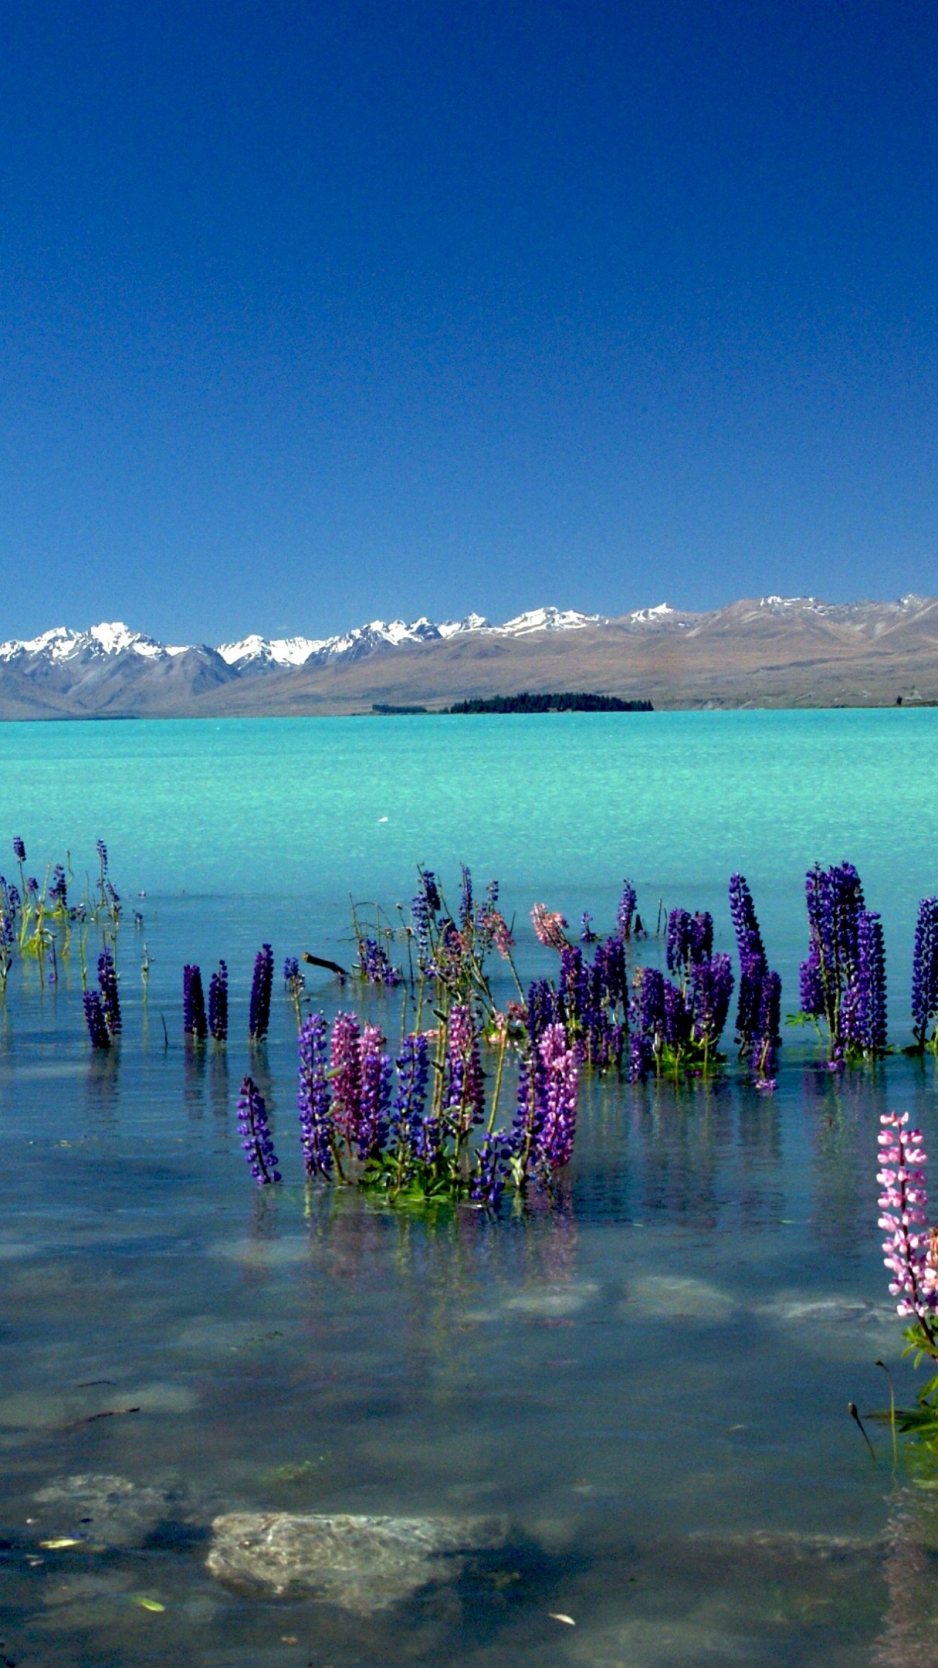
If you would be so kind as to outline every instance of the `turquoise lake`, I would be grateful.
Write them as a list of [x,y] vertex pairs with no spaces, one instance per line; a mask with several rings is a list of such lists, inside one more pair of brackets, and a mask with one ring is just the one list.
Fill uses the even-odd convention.
[[[876,1222],[876,1132],[881,1111],[908,1109],[938,1146],[938,1083],[932,1063],[906,1057],[911,942],[918,899],[938,891],[938,710],[0,725],[0,870],[16,879],[11,837],[23,836],[31,874],[70,853],[78,892],[103,836],[124,909],[118,953],[125,1027],[119,1051],[94,1059],[85,1038],[75,954],[51,986],[29,962],[15,966],[0,1015],[0,1124],[4,1159],[0,1323],[0,1661],[21,1665],[372,1668],[459,1663],[461,1668],[670,1668],[781,1663],[823,1668],[938,1663],[936,1493],[871,1422],[875,1465],[846,1409],[879,1410],[889,1401],[884,1361],[905,1404],[921,1380],[901,1358],[901,1327],[888,1296]],[[296,1019],[277,979],[270,1040],[260,1059],[246,1044],[247,991],[256,948],[352,960],[348,897],[407,906],[419,862],[435,869],[454,898],[463,861],[479,887],[497,875],[525,979],[557,969],[529,927],[535,900],[609,931],[625,875],[651,934],[631,960],[661,962],[660,909],[712,909],[719,946],[733,949],[725,886],[733,869],[746,874],[789,1014],[805,949],[804,870],[847,858],[856,864],[886,933],[891,1054],[876,1070],[826,1071],[811,1032],[785,1028],[776,1093],[758,1093],[733,1060],[711,1083],[631,1087],[616,1076],[584,1077],[575,1157],[553,1208],[392,1213],[357,1195],[304,1188],[296,1129]],[[237,1512],[457,1519],[468,1541],[403,1596],[371,1608],[239,1585],[209,1568],[216,1519]],[[181,965],[224,956],[232,972],[232,1031],[226,1050],[195,1052],[182,1044]],[[239,1149],[235,1100],[244,1071],[254,1070],[271,1106],[284,1185],[256,1190]],[[363,993],[357,1005],[397,1037],[401,997]],[[311,972],[306,996],[329,1015],[355,998]],[[146,1004],[139,970],[145,948],[152,965]]]

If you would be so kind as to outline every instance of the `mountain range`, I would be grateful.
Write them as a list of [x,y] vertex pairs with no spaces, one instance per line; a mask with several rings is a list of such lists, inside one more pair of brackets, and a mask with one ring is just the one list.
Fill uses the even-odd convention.
[[168,645],[115,621],[80,631],[60,626],[32,639],[0,643],[0,719],[294,715],[369,712],[377,705],[425,705],[431,709],[476,696],[568,690],[650,699],[657,708],[914,704],[938,700],[938,599],[911,595],[894,602],[831,604],[810,597],[750,599],[705,614],[682,611],[663,603],[613,618],[544,606],[497,625],[474,613],[459,621],[379,621],[325,639],[249,637],[220,645]]

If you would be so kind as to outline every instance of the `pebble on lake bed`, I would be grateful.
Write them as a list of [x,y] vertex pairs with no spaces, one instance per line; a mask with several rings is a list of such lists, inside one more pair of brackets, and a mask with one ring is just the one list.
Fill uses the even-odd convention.
[[507,1521],[499,1517],[406,1518],[344,1515],[293,1515],[285,1513],[229,1513],[213,1520],[214,1541],[207,1561],[208,1570],[221,1581],[240,1587],[264,1588],[278,1596],[299,1591],[365,1616],[407,1599],[430,1582],[455,1580],[464,1565],[458,1554],[499,1548],[507,1537]]

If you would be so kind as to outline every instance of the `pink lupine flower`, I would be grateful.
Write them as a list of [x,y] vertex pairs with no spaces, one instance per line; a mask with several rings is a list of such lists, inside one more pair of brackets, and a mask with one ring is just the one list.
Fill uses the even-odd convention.
[[927,1159],[919,1129],[908,1129],[909,1114],[888,1113],[881,1116],[882,1129],[878,1136],[881,1168],[876,1175],[881,1186],[879,1226],[888,1234],[883,1244],[885,1264],[893,1276],[888,1290],[899,1299],[897,1310],[900,1316],[914,1316],[931,1339],[938,1310],[938,1264],[936,1260],[936,1235],[927,1228],[928,1201],[924,1169]]
[[561,951],[569,946],[564,931],[568,924],[560,912],[550,912],[544,904],[536,902],[531,911],[531,917],[535,933],[540,942],[546,947]]
[[356,1137],[360,1110],[362,1084],[360,1042],[361,1033],[357,1015],[347,1012],[340,1012],[335,1016],[330,1043],[330,1077],[332,1081],[332,1103],[335,1126],[342,1137],[350,1142]]

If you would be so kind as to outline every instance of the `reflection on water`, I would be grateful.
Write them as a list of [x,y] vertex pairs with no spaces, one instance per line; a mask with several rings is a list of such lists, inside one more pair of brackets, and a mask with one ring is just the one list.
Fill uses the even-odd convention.
[[[430,1663],[666,1668],[730,1662],[902,1667],[938,1662],[930,1581],[936,1542],[930,1493],[891,1475],[887,1451],[875,1471],[843,1408],[881,1404],[877,1355],[894,1363],[900,1400],[913,1393],[881,1272],[875,1216],[875,1134],[881,1109],[906,1106],[935,1134],[935,1073],[895,1056],[877,1077],[816,1071],[791,1048],[774,1097],[735,1080],[630,1088],[614,1080],[586,1083],[575,1164],[555,1199],[491,1220],[469,1207],[397,1215],[358,1195],[303,1187],[295,1130],[294,1027],[287,1004],[278,1009],[267,1048],[189,1049],[128,1001],[121,1050],[89,1060],[66,992],[19,992],[0,1022],[0,1086],[8,1198],[0,1229],[3,1282],[0,1562],[5,1607],[0,1658],[48,1664],[328,1665]],[[433,1554],[394,1601],[366,1616],[301,1586],[278,1598],[262,1580],[222,1580],[206,1567],[215,1518],[229,1514],[382,1518],[455,1522],[453,1550]],[[234,1098],[248,1069],[271,1103],[285,1185],[253,1189],[238,1144]]]

